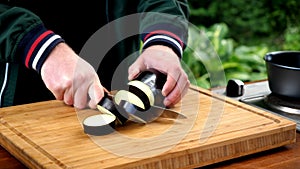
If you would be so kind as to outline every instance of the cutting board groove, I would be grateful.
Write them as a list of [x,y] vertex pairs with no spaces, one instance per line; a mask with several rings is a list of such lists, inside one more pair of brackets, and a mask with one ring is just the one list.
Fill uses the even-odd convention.
[[90,137],[83,132],[81,121],[88,116],[99,112],[92,110],[87,110],[76,111],[73,107],[65,105],[60,101],[54,100],[10,107],[0,108],[0,144],[13,155],[30,168],[133,168],[137,169],[194,168],[211,164],[294,143],[296,138],[296,124],[286,119],[228,98],[213,94],[211,91],[192,86],[180,104],[176,105],[173,109],[179,111],[188,116],[186,120],[173,120],[160,118],[147,125],[129,123],[123,127],[118,127],[116,132],[106,136]]

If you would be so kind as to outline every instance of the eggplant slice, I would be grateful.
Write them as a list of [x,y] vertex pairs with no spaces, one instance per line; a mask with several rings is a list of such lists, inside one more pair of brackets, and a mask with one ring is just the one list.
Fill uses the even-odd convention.
[[86,134],[98,136],[109,134],[115,131],[116,120],[116,116],[115,116],[112,114],[104,113],[100,113],[102,114],[94,115],[90,116],[85,119],[84,118],[83,125],[84,131]]

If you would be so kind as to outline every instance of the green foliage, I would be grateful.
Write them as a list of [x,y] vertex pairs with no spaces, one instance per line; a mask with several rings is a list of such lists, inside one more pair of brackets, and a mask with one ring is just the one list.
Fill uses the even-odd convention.
[[285,32],[284,35],[284,39],[285,43],[283,43],[283,50],[300,50],[300,28],[295,26],[293,27],[288,27]]
[[[203,27],[199,28],[200,32],[203,31],[207,36],[207,40],[211,41],[211,46],[203,45],[208,43],[204,38],[199,36],[197,31],[189,31],[190,39],[188,47],[184,53],[183,61],[189,68],[196,80],[196,85],[205,88],[209,88],[224,85],[221,81],[215,82],[213,86],[212,83],[211,74],[213,70],[220,71],[224,71],[225,77],[227,79],[233,79],[231,78],[239,79],[243,81],[250,81],[261,80],[266,78],[266,70],[265,63],[263,59],[264,55],[267,53],[268,49],[265,45],[255,46],[247,46],[237,45],[234,40],[226,37],[228,32],[228,28],[226,24],[222,23],[220,24],[216,24],[208,28]],[[215,61],[213,54],[216,53],[217,57],[221,60],[221,65],[213,64]],[[213,58],[210,60],[206,60],[200,57],[198,57],[199,53],[207,55]]]
[[237,46],[231,56],[223,63],[224,69],[225,70],[227,79],[239,79],[243,81],[252,81],[261,80],[266,78],[266,71],[265,62],[263,58],[266,53],[267,53],[268,49],[266,46],[251,46],[253,47],[245,46]]
[[[218,0],[189,0],[191,12],[190,22],[198,26],[210,27],[216,23],[224,23],[229,26],[230,31],[228,32],[228,36],[234,39],[239,43],[246,45],[254,45],[264,43],[276,50],[282,49],[284,41],[284,34],[289,27],[299,27],[300,23],[298,18],[300,18],[300,4],[298,0],[245,0],[241,1],[231,0],[222,1]],[[300,51],[300,48],[296,49]]]
[[[296,0],[246,0],[242,1],[230,0],[223,1],[217,0],[189,0],[191,12],[190,22],[195,25],[201,31],[190,31],[190,36],[187,49],[184,53],[183,59],[190,71],[189,77],[197,79],[193,83],[204,88],[209,88],[220,85],[225,85],[221,81],[215,82],[215,71],[223,71],[225,75],[226,79],[236,78],[246,82],[267,79],[265,63],[263,57],[268,52],[278,50],[300,50],[300,23],[298,18],[300,18],[300,3]],[[202,32],[206,37],[198,36]],[[221,66],[217,60],[216,56],[220,59]],[[208,58],[212,58],[210,61]]]

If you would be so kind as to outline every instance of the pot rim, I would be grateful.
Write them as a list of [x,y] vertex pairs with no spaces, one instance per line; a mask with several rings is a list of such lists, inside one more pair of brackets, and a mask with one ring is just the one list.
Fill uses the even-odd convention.
[[300,71],[300,67],[294,67],[280,64],[276,63],[273,62],[267,59],[268,56],[273,55],[284,54],[295,53],[300,55],[300,51],[275,51],[271,52],[268,52],[265,56],[264,58],[265,62],[273,66],[274,66],[285,69],[292,70]]

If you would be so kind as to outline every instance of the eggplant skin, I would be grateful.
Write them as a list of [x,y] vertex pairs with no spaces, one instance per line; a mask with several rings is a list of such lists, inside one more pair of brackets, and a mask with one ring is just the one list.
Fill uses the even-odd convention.
[[129,91],[136,95],[137,96],[143,101],[145,108],[145,110],[148,110],[152,105],[150,103],[150,98],[148,98],[148,96],[140,89],[134,86],[129,85]]
[[[137,117],[139,119],[132,119],[130,120],[139,123],[149,123],[157,119],[163,112],[163,110],[154,109],[151,107],[147,110],[140,110],[139,107],[135,106],[135,105],[128,102],[124,100],[123,99],[120,103],[120,105],[126,113],[133,115],[133,117]],[[140,119],[142,120],[139,120]]]
[[115,130],[115,129],[114,125],[111,125],[115,123],[114,122],[110,123],[112,124],[108,124],[103,126],[91,126],[83,125],[84,127],[84,132],[87,134],[96,136],[100,136],[109,134],[114,132]]
[[104,96],[102,99],[98,104],[99,105],[106,109],[110,112],[116,116],[118,122],[122,125],[123,125],[128,121],[129,117],[127,113],[120,113],[118,110],[118,108],[119,106],[113,102],[113,99],[111,97],[110,98],[106,92]]
[[[106,135],[114,132],[115,130],[116,124],[116,120],[113,121],[107,124],[98,126],[93,126],[87,125],[84,123],[83,122],[84,133],[91,135],[97,136]],[[89,117],[87,118],[94,118],[91,116]]]

